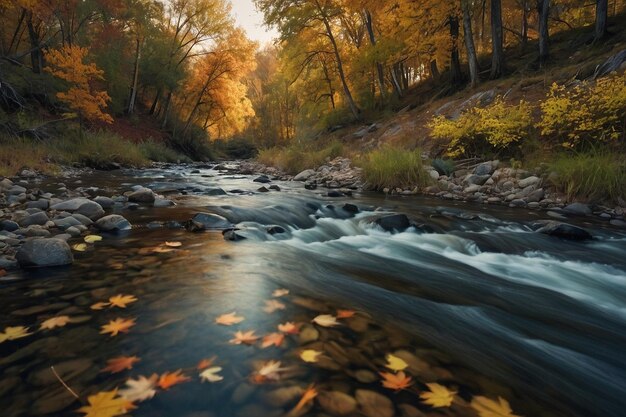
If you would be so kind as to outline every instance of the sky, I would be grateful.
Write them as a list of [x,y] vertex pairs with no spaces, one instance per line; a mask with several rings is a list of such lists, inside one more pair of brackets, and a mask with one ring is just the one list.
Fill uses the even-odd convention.
[[231,0],[233,13],[237,24],[245,29],[250,39],[260,42],[262,45],[273,40],[277,35],[274,30],[270,30],[263,25],[263,15],[257,11],[253,3],[253,0]]

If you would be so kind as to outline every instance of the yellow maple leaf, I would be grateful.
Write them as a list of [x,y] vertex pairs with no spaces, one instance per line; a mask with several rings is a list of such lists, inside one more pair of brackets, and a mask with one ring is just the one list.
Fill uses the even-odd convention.
[[118,335],[120,332],[124,333],[128,333],[130,327],[135,326],[135,319],[126,319],[118,318],[111,321],[107,324],[101,327],[101,334],[111,333],[111,337]]
[[480,417],[520,417],[517,415],[513,414],[509,402],[501,397],[498,397],[498,401],[482,396],[477,396],[472,398],[470,406],[476,411]]
[[300,358],[305,362],[310,363],[314,363],[318,361],[318,356],[322,354],[323,352],[311,349],[303,350],[300,354]]
[[87,243],[92,243],[103,240],[102,236],[96,235],[88,235],[84,237],[84,241]]
[[109,301],[112,308],[114,306],[122,308],[126,308],[127,304],[134,303],[132,302],[138,301],[136,297],[132,295],[124,295],[120,294],[109,298]]
[[118,396],[117,389],[110,391],[104,391],[88,397],[89,406],[84,406],[77,410],[79,412],[85,414],[85,417],[113,417],[122,415],[133,408],[135,407],[127,400]]
[[86,251],[87,249],[87,245],[84,243],[80,243],[72,246],[72,247],[75,251],[82,252]]
[[66,325],[70,320],[70,316],[56,316],[58,317],[53,317],[48,319],[41,323],[40,330],[47,329],[52,329],[56,327],[62,327]]
[[436,383],[426,383],[427,387],[429,388],[430,392],[422,392],[419,397],[422,398],[422,402],[431,406],[435,408],[442,407],[449,407],[453,403],[454,397],[457,392],[450,390],[444,386]]
[[28,332],[28,328],[23,326],[16,326],[14,327],[6,327],[4,332],[0,334],[0,343],[1,343],[7,340],[14,340],[28,336],[32,334]]
[[389,354],[386,356],[387,364],[384,366],[391,370],[396,372],[405,370],[409,365],[402,359],[392,354]]
[[101,310],[104,308],[109,306],[111,304],[107,302],[99,302],[94,304],[90,307],[90,308],[94,310]]

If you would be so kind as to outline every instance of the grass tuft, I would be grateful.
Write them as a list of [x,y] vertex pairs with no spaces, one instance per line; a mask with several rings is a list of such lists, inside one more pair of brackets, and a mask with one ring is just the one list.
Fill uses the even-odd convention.
[[422,187],[426,186],[432,181],[429,173],[425,170],[420,149],[408,150],[400,148],[387,146],[373,151],[363,156],[357,161],[357,165],[363,168],[363,175],[366,182],[373,188],[379,190],[386,188],[400,188],[417,186]]
[[288,173],[294,175],[307,169],[315,168],[322,165],[328,160],[344,155],[344,148],[342,143],[338,141],[333,141],[323,146],[310,143],[295,143],[287,147],[274,147],[260,150],[257,159],[260,163],[279,168]]

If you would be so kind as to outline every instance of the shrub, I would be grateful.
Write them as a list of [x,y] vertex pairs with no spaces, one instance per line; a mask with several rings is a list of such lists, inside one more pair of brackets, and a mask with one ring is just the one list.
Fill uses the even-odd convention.
[[187,162],[191,160],[188,157],[179,153],[168,147],[163,143],[149,140],[144,142],[143,142],[138,145],[144,157],[151,161],[158,162],[166,162],[175,163],[184,161]]
[[448,159],[438,159],[433,160],[431,164],[434,169],[441,175],[449,176],[455,171],[455,166],[454,162]]
[[549,164],[550,169],[554,173],[552,181],[557,188],[564,192],[570,200],[575,198],[593,201],[617,201],[618,197],[624,198],[626,194],[626,155],[594,149],[586,152],[578,153],[563,152],[557,155]]
[[542,114],[541,119],[537,126],[541,130],[541,134],[561,143],[565,148],[575,148],[585,144],[612,143],[624,138],[624,130],[626,122],[626,74],[617,75],[613,75],[597,80],[594,84],[583,82],[573,88],[569,89],[562,85],[553,84],[546,99],[541,105]]
[[4,136],[0,136],[0,175],[5,176],[12,176],[17,174],[21,169],[26,168],[49,174],[57,172],[57,167],[49,162],[49,151],[39,143],[24,139],[9,138]]
[[372,188],[377,189],[401,187],[418,186],[422,187],[428,185],[431,180],[430,175],[424,168],[420,150],[416,149],[411,151],[396,147],[387,146],[368,153],[357,160],[357,165],[363,169],[363,177]]
[[448,141],[448,156],[453,157],[481,155],[491,150],[499,153],[510,148],[512,144],[517,144],[522,140],[528,137],[532,126],[531,109],[530,104],[522,100],[517,105],[507,106],[501,98],[497,98],[491,105],[483,108],[473,108],[461,114],[457,120],[449,120],[442,116],[435,117],[429,124],[432,136],[438,139],[444,139]]
[[274,147],[260,150],[256,160],[266,165],[277,167],[290,174],[296,174],[306,169],[315,168],[322,165],[329,159],[333,159],[344,154],[344,148],[342,143],[338,141],[332,141],[325,144],[307,142],[303,143],[294,143],[286,147]]

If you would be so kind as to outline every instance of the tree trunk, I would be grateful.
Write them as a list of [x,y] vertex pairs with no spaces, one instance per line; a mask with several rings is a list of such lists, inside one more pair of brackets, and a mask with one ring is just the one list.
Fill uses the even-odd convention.
[[491,0],[491,21],[492,43],[492,62],[490,78],[495,79],[501,77],[504,70],[503,38],[501,0]]
[[136,40],[135,63],[133,73],[133,78],[129,100],[127,112],[129,115],[133,113],[135,108],[135,104],[137,93],[138,82],[139,68],[141,49],[141,41],[139,37]]
[[550,0],[538,0],[537,5],[539,16],[539,59],[540,67],[544,66],[549,56],[549,34],[548,21],[550,4]]
[[33,73],[39,74],[42,70],[44,65],[43,59],[43,55],[41,49],[39,37],[35,28],[33,24],[32,17],[32,12],[30,12],[27,20],[27,24],[28,30],[31,49],[30,55],[31,57],[31,64]]
[[396,94],[398,98],[402,98],[403,96],[403,91],[402,86],[399,81],[398,79],[397,72],[398,63],[395,63],[391,69],[390,70],[392,85]]
[[[375,35],[373,29],[373,24],[371,14],[368,10],[364,10],[364,14],[366,26],[371,44],[376,47],[376,40]],[[384,69],[382,63],[376,62],[378,78],[379,87],[382,100],[384,101],[385,95],[385,88]]]
[[608,7],[608,0],[597,0],[596,3],[595,29],[595,35],[594,42],[601,40],[607,35],[607,29]]
[[160,88],[159,88],[156,93],[154,100],[149,112],[150,115],[154,115],[156,111],[156,109],[162,93],[162,89]]
[[162,130],[166,128],[167,124],[169,111],[170,109],[172,97],[173,93],[170,91],[167,98],[163,118],[161,125]]
[[438,68],[437,63],[438,62],[434,59],[430,61],[430,72],[431,78],[435,80],[439,78],[440,74]]
[[524,0],[522,4],[522,11],[521,34],[521,47],[523,51],[526,48],[528,40],[528,0]]
[[448,20],[450,28],[450,33],[452,42],[450,67],[451,73],[451,81],[452,85],[457,86],[461,85],[463,81],[463,77],[460,62],[458,47],[458,38],[460,33],[460,29],[459,25],[458,16],[454,15],[450,15]]
[[478,67],[477,57],[474,43],[471,19],[469,0],[462,0],[463,12],[463,24],[465,44],[467,52],[471,86],[472,88],[476,87],[479,82]]

